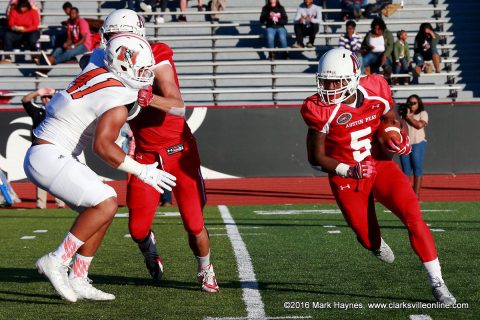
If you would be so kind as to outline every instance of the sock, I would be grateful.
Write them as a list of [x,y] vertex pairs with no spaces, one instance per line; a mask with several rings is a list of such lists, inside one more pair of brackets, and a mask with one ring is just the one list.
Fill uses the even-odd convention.
[[93,259],[93,257],[88,257],[81,255],[77,253],[75,257],[72,270],[69,275],[69,279],[80,278],[86,278],[88,274],[88,272],[91,262]]
[[429,281],[432,287],[433,286],[439,282],[443,282],[443,280],[441,272],[441,267],[439,262],[438,257],[437,258],[431,261],[423,263],[425,269],[429,278]]
[[150,231],[146,238],[145,238],[139,242],[138,241],[138,246],[143,255],[147,258],[155,258],[159,256],[157,251],[155,237],[154,232]]
[[71,233],[69,232],[63,241],[57,249],[53,252],[52,251],[52,256],[53,256],[65,263],[65,262],[69,262],[76,252],[84,243],[84,242],[77,238]]
[[197,261],[198,265],[198,271],[204,270],[205,269],[209,267],[210,263],[210,249],[207,255],[202,257],[196,256]]

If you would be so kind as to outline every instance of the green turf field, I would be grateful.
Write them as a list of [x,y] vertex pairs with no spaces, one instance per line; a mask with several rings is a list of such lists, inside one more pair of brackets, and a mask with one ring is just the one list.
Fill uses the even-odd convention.
[[[384,238],[394,251],[397,260],[391,266],[382,263],[361,247],[334,205],[256,206],[232,206],[227,208],[235,223],[226,225],[218,207],[207,207],[205,211],[206,225],[210,229],[213,261],[221,289],[219,295],[202,293],[194,280],[196,263],[189,250],[180,216],[158,216],[154,224],[160,251],[165,261],[165,277],[159,286],[152,283],[144,266],[142,257],[132,240],[126,237],[128,218],[122,217],[116,218],[92,264],[90,276],[98,288],[115,294],[117,298],[114,302],[96,302],[82,301],[72,304],[60,300],[45,279],[37,273],[34,264],[37,258],[55,248],[63,238],[76,215],[70,210],[0,210],[0,319],[177,319],[238,318],[256,315],[273,319],[480,319],[480,276],[478,269],[480,262],[480,203],[422,203],[422,209],[439,211],[425,211],[424,217],[434,230],[444,230],[434,232],[444,277],[451,291],[462,305],[463,309],[444,309],[426,308],[434,302],[421,264],[411,249],[406,231],[396,217],[379,206],[377,210]],[[245,266],[253,266],[256,278],[245,278]],[[236,253],[241,259],[241,276],[237,268]],[[159,212],[173,212],[177,208],[167,208]],[[424,303],[423,308],[418,304],[411,308],[406,307],[417,302]],[[35,236],[35,239],[21,240],[22,236]],[[240,233],[240,238],[233,237],[236,230]],[[42,234],[34,230],[49,230]],[[314,210],[309,212],[301,212],[297,210]]]

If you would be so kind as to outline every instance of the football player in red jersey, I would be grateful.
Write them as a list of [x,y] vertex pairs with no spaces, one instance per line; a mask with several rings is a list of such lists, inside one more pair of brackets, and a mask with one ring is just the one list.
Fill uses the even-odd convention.
[[[176,176],[176,186],[173,190],[185,229],[188,234],[189,245],[198,262],[197,278],[203,291],[217,293],[219,288],[210,258],[210,242],[208,232],[204,225],[203,210],[206,200],[203,179],[200,170],[200,160],[195,139],[185,119],[185,106],[180,92],[178,79],[173,59],[173,53],[170,47],[162,42],[151,45],[156,64],[152,68],[154,75],[153,93],[150,89],[140,90],[138,102],[143,109],[136,120],[129,123],[135,138],[136,147],[134,159],[141,163],[159,162],[162,169]],[[129,210],[129,232],[144,256],[147,268],[154,279],[159,280],[163,274],[163,262],[158,253],[154,234],[150,228],[161,196],[152,188],[145,188],[140,180],[135,177],[130,178],[127,189],[127,203]],[[104,42],[114,33],[129,32],[144,36],[145,32],[143,21],[135,12],[127,9],[113,11],[106,19],[100,31]],[[96,51],[93,52],[90,63],[95,59]]]
[[[319,62],[317,77],[318,93],[309,97],[304,101],[301,111],[304,120],[308,126],[307,143],[308,160],[313,167],[328,173],[329,182],[333,193],[346,221],[356,234],[361,245],[372,252],[376,257],[385,262],[390,263],[394,262],[394,254],[382,238],[376,215],[374,198],[395,214],[407,228],[412,248],[419,257],[425,268],[436,300],[449,305],[455,304],[456,300],[449,291],[443,280],[437,253],[432,235],[421,214],[419,202],[409,183],[408,179],[386,153],[373,136],[382,119],[393,120],[396,116],[391,107],[393,103],[391,92],[387,82],[379,75],[360,76],[360,65],[356,56],[349,51],[342,48],[336,48],[329,51],[322,56]],[[402,142],[392,138],[385,146],[390,153],[407,154],[411,151],[407,135],[402,131]]]

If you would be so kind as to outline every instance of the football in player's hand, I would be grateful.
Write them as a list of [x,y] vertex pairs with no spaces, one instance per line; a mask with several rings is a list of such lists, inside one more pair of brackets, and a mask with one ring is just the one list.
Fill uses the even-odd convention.
[[380,123],[380,125],[377,130],[376,134],[378,139],[381,144],[385,144],[388,141],[393,137],[400,143],[404,142],[402,136],[400,132],[401,128],[401,125],[399,121],[395,120],[385,120]]

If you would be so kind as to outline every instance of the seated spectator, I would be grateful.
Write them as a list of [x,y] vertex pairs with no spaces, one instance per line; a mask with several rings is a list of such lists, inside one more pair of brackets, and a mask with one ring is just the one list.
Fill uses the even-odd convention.
[[[78,8],[73,7],[70,12],[70,17],[67,24],[67,39],[63,46],[55,48],[51,56],[49,56],[42,50],[43,64],[50,65],[59,64],[67,61],[92,49],[92,38],[88,22],[79,16]],[[47,72],[44,70],[37,70],[36,74],[43,77],[47,77]]]
[[[211,11],[224,11],[226,8],[226,0],[210,0],[208,4],[207,5],[208,10]],[[215,21],[213,22],[219,21],[219,19],[218,14],[211,14],[211,21]]]
[[353,20],[349,20],[346,24],[346,33],[340,36],[339,41],[339,47],[340,47],[344,48],[353,52],[358,56],[361,54],[360,51],[361,47],[362,39],[361,35],[357,34],[355,28],[356,28],[356,24]]
[[384,21],[380,18],[375,18],[371,23],[371,29],[367,34],[362,43],[361,49],[362,53],[362,71],[366,74],[379,73],[379,68],[382,67],[384,71],[384,76],[388,81],[392,72],[391,62],[394,40],[392,33],[388,30]]
[[[18,0],[14,7],[9,11],[8,20],[8,28],[5,33],[4,38],[4,51],[10,51],[21,48],[22,42],[26,42],[28,50],[35,51],[37,50],[37,43],[40,37],[39,25],[40,21],[39,12],[33,8],[28,0]],[[0,63],[11,63],[12,60],[11,56],[6,55]]]
[[[18,1],[19,0],[10,0],[6,10],[6,16],[8,17],[9,14],[11,9],[15,9],[17,5]],[[30,6],[31,4],[32,9],[37,10],[39,13],[40,11],[40,10],[36,4],[35,0],[29,0]]]
[[[139,3],[139,5],[142,10],[143,11],[148,13],[151,12],[156,12],[157,10],[157,0],[145,0]],[[160,0],[161,12],[165,12],[167,7],[167,0]],[[156,16],[155,17],[155,23],[157,24],[164,23],[165,21],[163,16],[158,15]],[[151,20],[152,16],[143,16],[145,17],[145,21],[148,22]]]
[[368,0],[341,0],[340,3],[341,9],[344,11],[343,20],[354,19],[359,20],[362,16],[362,8],[366,7],[368,3]]
[[312,48],[314,44],[315,37],[319,30],[319,25],[322,20],[322,7],[313,4],[313,0],[304,0],[303,4],[300,4],[297,10],[294,20],[294,29],[296,37],[296,43],[292,46],[295,48],[303,48],[304,44],[303,40],[305,36],[309,36],[309,41],[307,44],[307,48]]
[[[266,32],[267,48],[275,48],[275,36],[278,35],[279,43],[280,43],[279,48],[287,48],[287,31],[284,26],[288,23],[288,17],[284,8],[278,0],[266,0],[266,5],[262,9],[260,20],[260,24],[265,24],[266,28]],[[270,51],[270,58],[274,58],[274,53]],[[286,57],[286,51],[283,56]]]
[[[180,0],[180,10],[182,13],[186,11],[187,5],[187,0]],[[187,22],[187,19],[185,15],[183,14],[182,14],[178,17],[177,21],[180,22]],[[203,11],[203,0],[198,0],[198,10],[199,12]]]
[[416,64],[415,71],[420,74],[423,68],[427,72],[431,72],[431,67],[424,62],[426,61],[432,61],[436,72],[438,73],[441,72],[440,61],[440,55],[438,54],[437,45],[439,40],[439,36],[433,30],[433,26],[429,23],[422,23],[420,27],[419,31],[415,38],[414,49],[414,59]]
[[[407,39],[408,34],[405,30],[397,31],[397,36],[398,40],[394,44],[393,56],[394,66],[393,70],[395,74],[408,73],[411,69],[411,59],[410,55],[409,46]],[[394,78],[392,81],[393,84],[401,83],[402,84],[409,84],[409,77],[402,77],[400,78]]]

